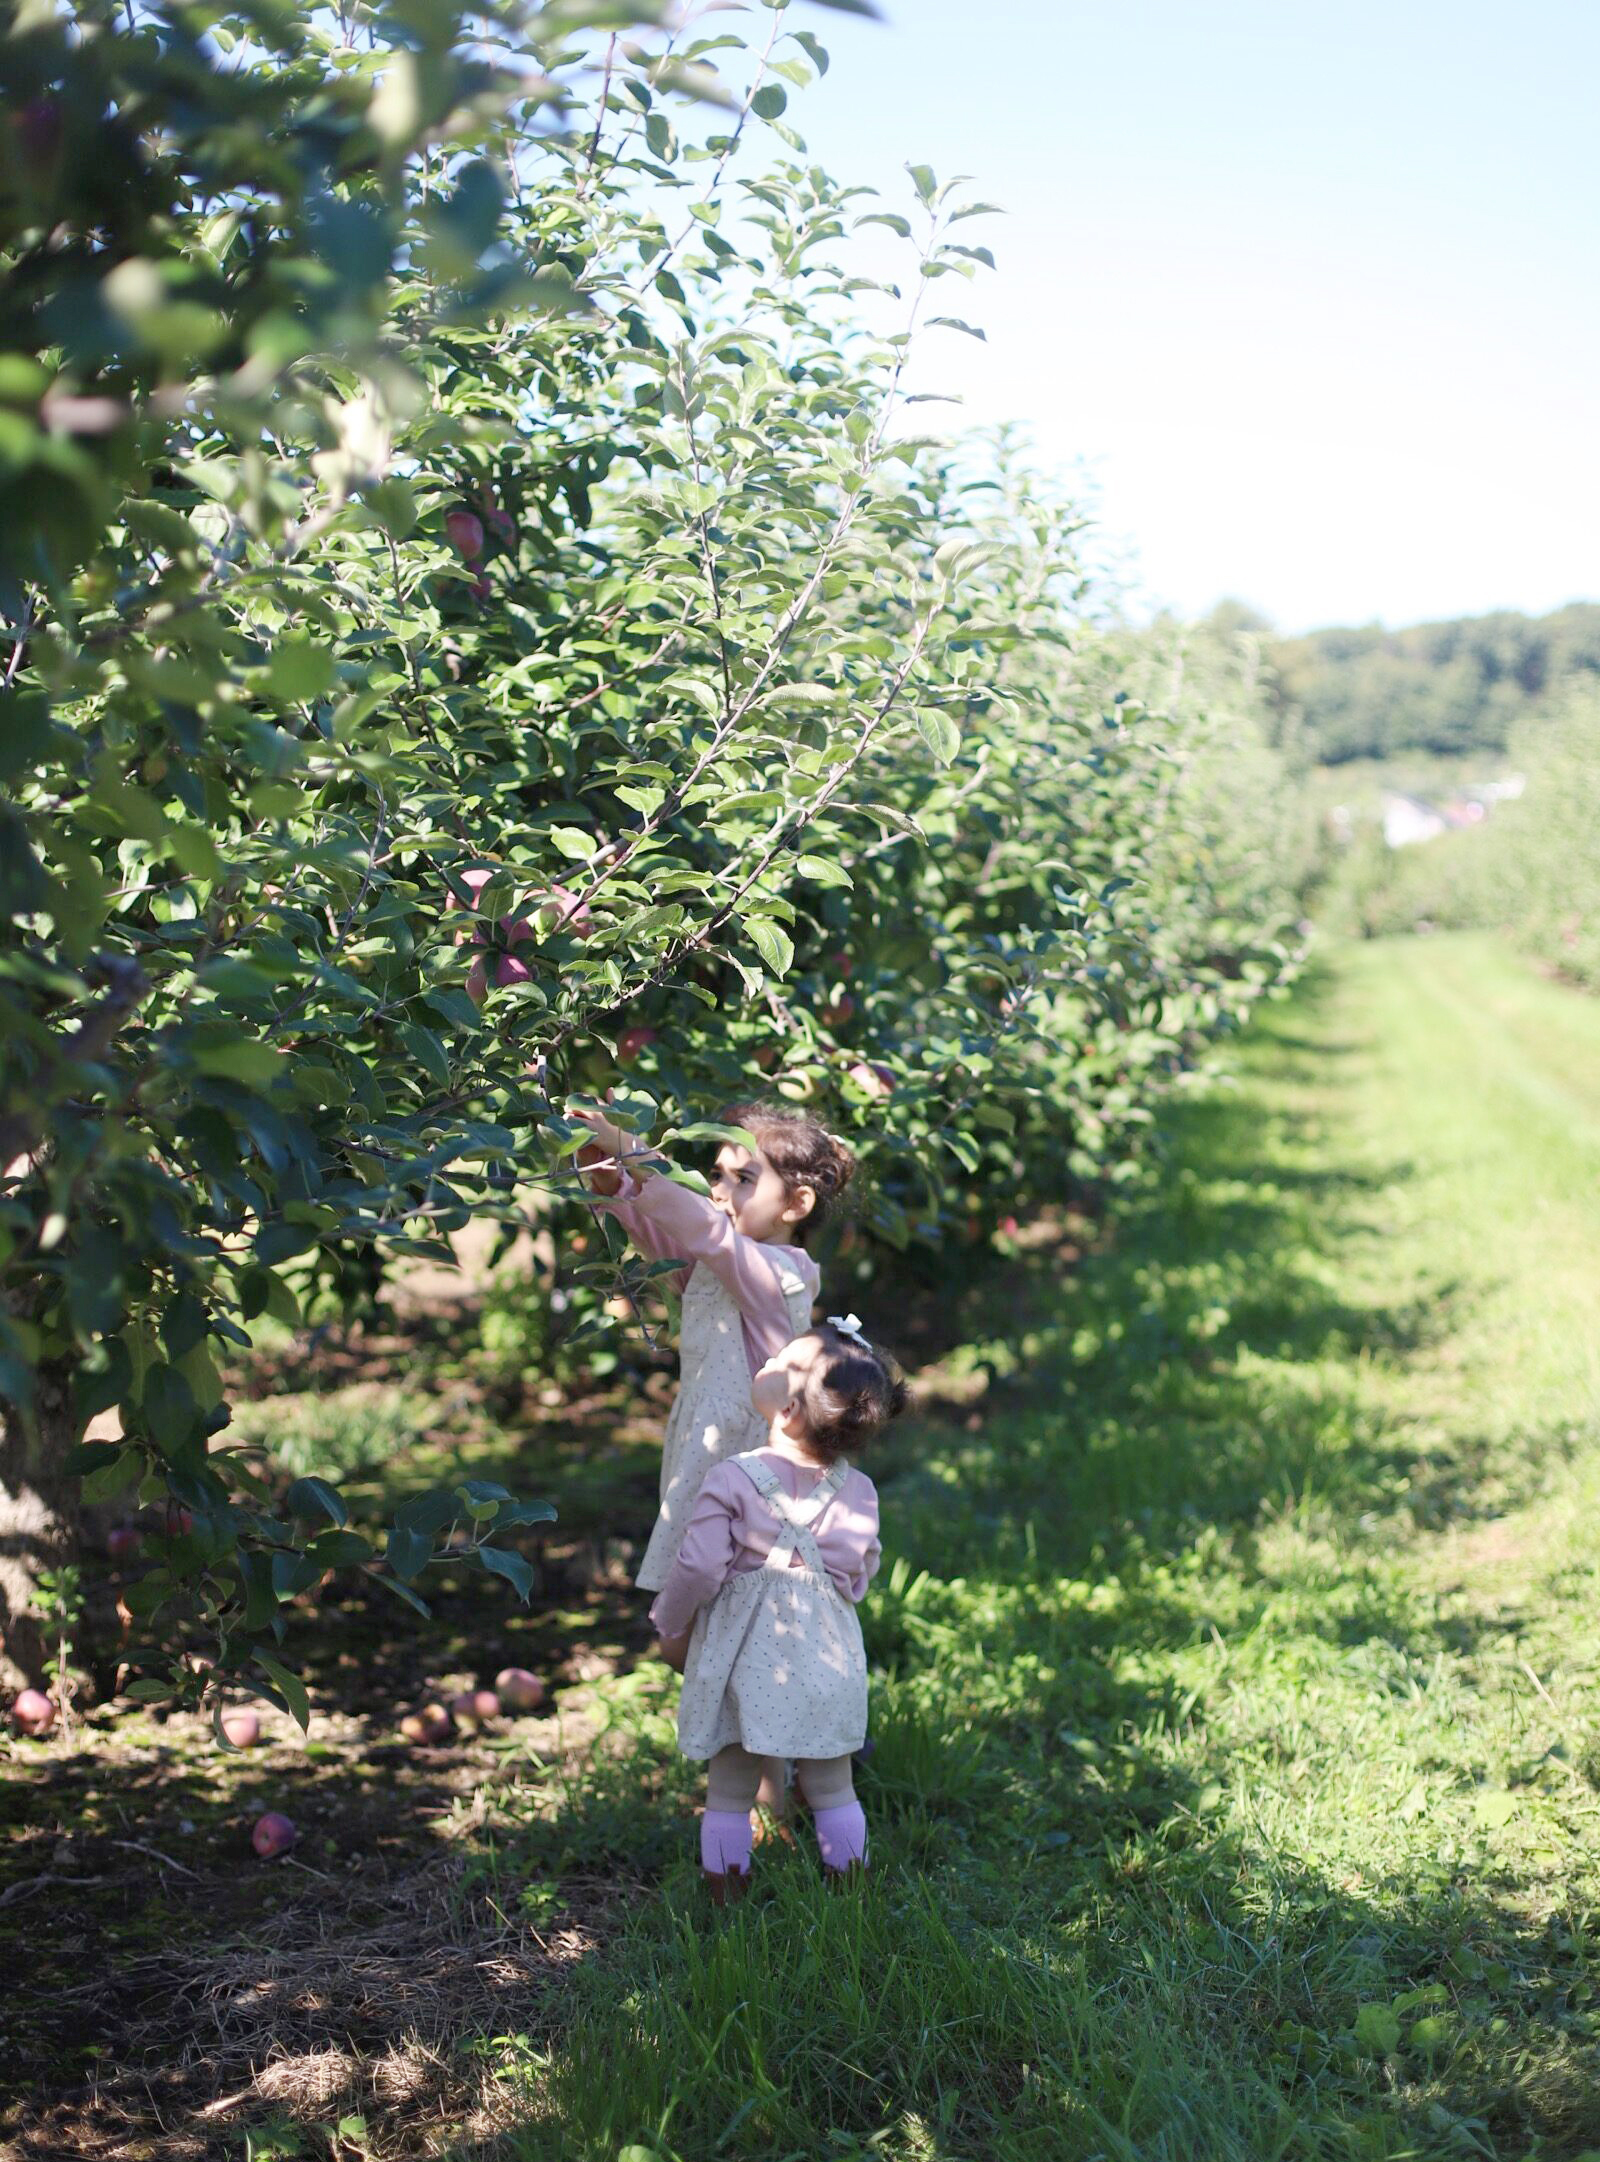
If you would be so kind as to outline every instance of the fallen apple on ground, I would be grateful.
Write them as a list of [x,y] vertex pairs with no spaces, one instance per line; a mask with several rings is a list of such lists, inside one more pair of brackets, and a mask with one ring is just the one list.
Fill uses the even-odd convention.
[[262,1859],[272,1859],[287,1852],[297,1842],[297,1829],[291,1819],[280,1812],[268,1811],[258,1818],[252,1830],[251,1838],[254,1851]]
[[16,1695],[11,1708],[12,1720],[20,1732],[37,1737],[46,1735],[55,1721],[57,1707],[54,1700],[43,1692],[26,1687]]
[[542,1679],[529,1670],[518,1667],[511,1667],[501,1671],[496,1677],[495,1688],[502,1704],[512,1711],[533,1711],[543,1703],[546,1692]]

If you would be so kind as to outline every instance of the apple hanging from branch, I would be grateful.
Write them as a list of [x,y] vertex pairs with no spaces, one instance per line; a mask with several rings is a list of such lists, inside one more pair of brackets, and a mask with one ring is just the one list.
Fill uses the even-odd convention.
[[[493,930],[502,948],[492,960],[494,986],[501,988],[529,981],[535,971],[511,949],[521,945],[536,944],[556,931],[566,930],[583,939],[594,929],[591,913],[577,894],[565,886],[554,884],[531,891],[523,905],[530,913],[498,917]],[[467,995],[481,1008],[490,984],[491,959],[487,955],[474,961],[466,982]],[[475,900],[500,872],[497,868],[479,866],[462,873],[459,882],[471,892]],[[485,948],[492,942],[481,921],[461,937]],[[452,906],[461,905],[453,891],[450,896]]]

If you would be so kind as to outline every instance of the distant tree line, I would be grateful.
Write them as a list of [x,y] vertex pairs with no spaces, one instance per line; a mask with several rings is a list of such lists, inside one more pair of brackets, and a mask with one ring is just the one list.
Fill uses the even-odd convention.
[[1441,754],[1503,753],[1517,724],[1564,689],[1600,680],[1600,604],[1574,603],[1538,619],[1509,611],[1388,631],[1378,626],[1322,629],[1301,638],[1265,640],[1263,687],[1281,734],[1292,732],[1314,759],[1327,764],[1413,752]]

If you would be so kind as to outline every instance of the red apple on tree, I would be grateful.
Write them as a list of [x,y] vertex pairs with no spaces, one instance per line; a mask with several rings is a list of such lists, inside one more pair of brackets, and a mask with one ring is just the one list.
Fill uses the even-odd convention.
[[895,1081],[892,1072],[882,1064],[856,1061],[847,1070],[847,1078],[866,1094],[878,1100],[886,1099],[894,1093]]
[[[532,891],[524,904],[532,912],[521,916],[503,916],[496,920],[495,933],[506,949],[537,941],[558,930],[570,930],[575,936],[585,937],[593,927],[592,916],[577,894],[564,886],[553,885]],[[493,963],[493,981],[498,988],[530,980],[534,970],[507,949]],[[465,986],[474,1003],[482,1006],[490,983],[490,962],[487,956],[474,962]],[[498,873],[492,868],[477,867],[461,874],[461,882],[476,898]],[[486,947],[491,940],[481,923],[461,936]],[[452,891],[451,905],[459,905]]]
[[468,565],[475,565],[484,553],[484,531],[482,523],[476,515],[464,509],[454,509],[445,516],[445,527],[452,546]]
[[220,1716],[219,1725],[224,1736],[235,1748],[244,1749],[254,1746],[260,1739],[261,1729],[259,1716],[252,1707],[242,1706],[228,1708]]
[[142,1544],[142,1535],[136,1526],[119,1525],[113,1527],[107,1534],[106,1545],[108,1556],[115,1561],[127,1560],[137,1554]]
[[633,1026],[622,1031],[618,1039],[617,1056],[619,1065],[628,1066],[634,1063],[649,1044],[656,1040],[657,1031],[651,1027]]

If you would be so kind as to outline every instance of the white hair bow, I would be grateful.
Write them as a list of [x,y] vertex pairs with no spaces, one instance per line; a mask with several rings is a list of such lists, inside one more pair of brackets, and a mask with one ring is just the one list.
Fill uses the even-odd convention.
[[830,1326],[840,1334],[856,1341],[865,1348],[870,1348],[860,1320],[854,1313],[846,1315],[831,1315],[827,1317]]

